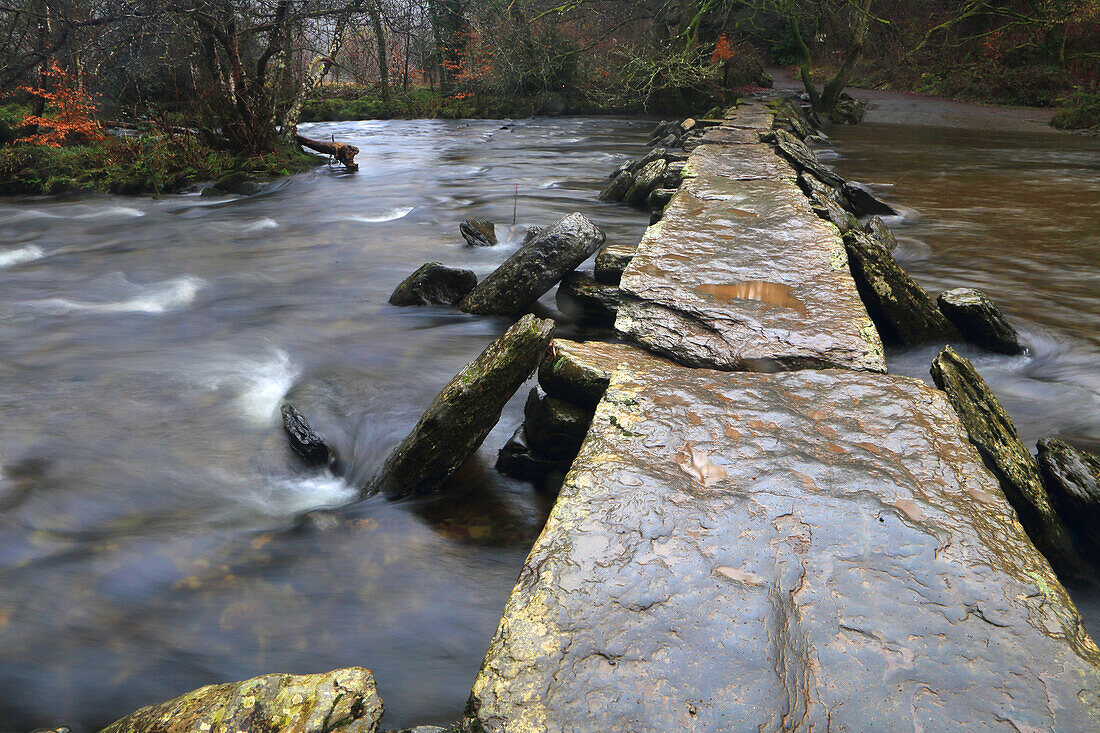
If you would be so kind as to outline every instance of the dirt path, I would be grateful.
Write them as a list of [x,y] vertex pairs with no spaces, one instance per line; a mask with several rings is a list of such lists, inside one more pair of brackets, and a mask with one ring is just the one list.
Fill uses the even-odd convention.
[[[848,88],[848,93],[869,104],[865,122],[888,124],[902,124],[969,129],[1030,132],[1063,133],[1048,124],[1054,113],[1053,109],[996,106],[962,102],[932,96],[910,93],[857,88]],[[802,89],[801,82],[794,79],[788,69],[773,67],[767,69],[778,89]]]

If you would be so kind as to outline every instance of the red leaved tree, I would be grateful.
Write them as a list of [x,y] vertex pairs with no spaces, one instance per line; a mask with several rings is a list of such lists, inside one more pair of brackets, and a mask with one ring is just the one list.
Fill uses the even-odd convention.
[[38,131],[34,134],[20,139],[20,142],[59,148],[67,144],[89,142],[103,139],[102,126],[94,119],[95,103],[76,77],[59,66],[55,60],[51,60],[41,75],[50,81],[50,89],[22,86],[19,90],[42,100],[46,105],[45,116],[29,115],[20,122],[24,126],[35,126]]

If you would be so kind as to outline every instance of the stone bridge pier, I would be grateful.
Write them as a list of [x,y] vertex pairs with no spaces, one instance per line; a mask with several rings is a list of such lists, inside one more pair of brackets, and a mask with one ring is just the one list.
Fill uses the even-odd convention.
[[882,344],[854,284],[839,229],[818,217],[798,186],[796,171],[760,137],[771,130],[775,111],[766,98],[740,104],[709,130],[687,161],[683,183],[623,274],[616,331],[636,347],[594,348],[573,344],[560,352],[608,385],[547,523],[526,561],[473,688],[464,726],[469,730],[520,731],[942,731],[1100,732],[1100,653],[1048,562],[1035,548],[942,392],[913,379],[886,374]]

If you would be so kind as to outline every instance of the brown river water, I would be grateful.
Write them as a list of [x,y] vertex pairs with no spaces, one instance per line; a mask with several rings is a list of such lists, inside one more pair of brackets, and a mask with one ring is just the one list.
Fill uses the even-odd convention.
[[[456,478],[454,496],[406,502],[356,501],[355,484],[370,475],[444,383],[508,325],[504,320],[471,317],[440,308],[395,309],[384,302],[395,284],[426,260],[488,272],[518,246],[524,228],[581,210],[617,241],[638,241],[648,216],[594,199],[607,174],[624,159],[642,154],[652,120],[557,119],[516,121],[417,121],[323,123],[310,129],[360,146],[361,173],[351,177],[326,168],[277,182],[267,193],[246,199],[84,197],[0,200],[0,732],[67,723],[79,732],[201,685],[276,671],[306,673],[359,664],[373,669],[387,708],[384,726],[451,722],[459,716],[510,589],[550,506],[547,496],[491,469],[495,453],[521,419],[523,389],[477,456]],[[1100,140],[1044,133],[965,131],[874,123],[831,130],[827,161],[906,209],[894,224],[905,266],[930,290],[970,284],[987,290],[1020,328],[1030,354],[1012,358],[967,351],[1004,401],[1028,444],[1051,433],[1095,449],[1100,440]],[[278,422],[278,404],[288,393],[350,463],[349,481],[305,469],[290,454]],[[516,208],[516,225],[499,248],[466,248],[457,234],[457,223],[468,216],[509,223]],[[889,354],[892,370],[926,378],[933,348]],[[1100,597],[1079,591],[1081,609],[1100,632]]]

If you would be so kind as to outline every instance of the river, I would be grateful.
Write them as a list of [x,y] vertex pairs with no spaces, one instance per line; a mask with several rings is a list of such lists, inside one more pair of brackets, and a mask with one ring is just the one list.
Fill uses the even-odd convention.
[[[486,274],[517,248],[527,225],[545,225],[574,210],[587,214],[614,240],[638,242],[649,215],[595,199],[608,174],[622,159],[642,154],[652,121],[561,119],[556,120],[347,122],[311,125],[309,134],[353,143],[362,150],[355,176],[324,168],[278,182],[253,198],[98,197],[0,200],[0,699],[0,730],[19,730],[64,723],[81,732],[203,684],[276,671],[303,673],[361,664],[375,671],[389,726],[453,721],[460,715],[503,606],[551,503],[545,495],[493,471],[495,453],[522,419],[522,389],[475,460],[458,476],[454,498],[394,503],[380,497],[354,504],[356,483],[370,475],[444,384],[509,324],[439,308],[396,308],[385,303],[394,286],[422,263],[437,260]],[[349,482],[301,467],[288,449],[277,408],[288,391],[351,466]],[[470,248],[459,236],[458,223],[469,216],[503,223],[507,241],[496,248]],[[323,507],[347,507],[335,512],[304,514]]]
[[[517,247],[525,228],[581,210],[615,241],[638,241],[648,216],[594,199],[608,172],[642,151],[653,121],[605,119],[322,123],[308,133],[358,144],[361,172],[352,176],[327,168],[285,179],[254,198],[96,197],[0,200],[0,731],[64,723],[81,732],[200,685],[275,671],[303,673],[361,664],[374,670],[387,710],[384,727],[451,722],[459,716],[510,589],[550,506],[547,495],[492,470],[493,455],[521,419],[522,389],[481,451],[456,479],[453,496],[405,502],[356,498],[355,485],[372,472],[444,383],[508,325],[504,320],[469,317],[443,308],[393,308],[385,300],[402,277],[430,259],[487,273]],[[1100,144],[1094,139],[1044,133],[965,131],[873,123],[831,130],[827,161],[906,208],[894,222],[904,265],[930,290],[969,284],[986,289],[1021,329],[1029,354],[1005,358],[966,350],[1010,411],[1029,447],[1041,435],[1061,435],[1084,447],[1100,447]],[[278,421],[278,405],[289,393],[350,464],[348,481],[302,468],[289,452]],[[510,224],[504,245],[485,249],[464,247],[456,225],[470,216]],[[934,348],[890,352],[890,369],[926,379]],[[1074,591],[1093,630],[1100,630],[1100,598]]]

